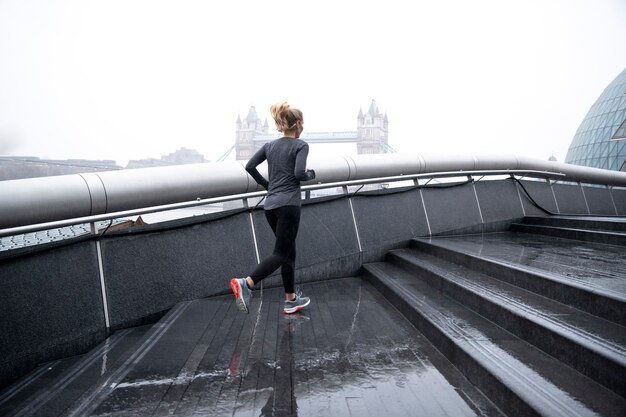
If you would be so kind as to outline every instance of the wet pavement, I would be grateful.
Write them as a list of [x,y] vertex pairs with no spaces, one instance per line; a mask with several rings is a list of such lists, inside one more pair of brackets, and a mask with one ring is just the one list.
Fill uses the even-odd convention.
[[[207,415],[264,416],[492,416],[502,414],[372,286],[358,277],[301,285],[304,294],[312,298],[312,304],[298,315],[282,315],[282,291],[277,289],[255,291],[250,315],[237,311],[232,296],[198,300],[182,305],[145,338],[129,358],[109,359],[108,368],[95,385],[98,389],[88,389],[57,415],[127,416],[164,415],[191,416]],[[28,415],[51,415],[47,411],[60,408],[51,401]],[[99,369],[106,354],[92,365]],[[16,409],[7,415],[20,415]]]
[[[436,416],[498,415],[494,408],[410,324],[371,287],[359,279],[348,279],[303,286],[303,291],[313,299],[311,306],[300,314],[289,316],[282,314],[281,290],[268,290],[257,292],[248,317],[237,311],[230,297],[225,300],[207,300],[199,303],[221,303],[220,307],[201,339],[214,334],[211,327],[228,322],[226,331],[217,333],[211,342],[203,339],[197,346],[202,348],[204,354],[197,367],[180,372],[176,375],[143,374],[131,376],[118,384],[112,394],[94,411],[93,415],[118,415],[140,414],[213,415],[283,416],[301,415],[408,416],[418,414]],[[147,395],[151,391],[157,391],[159,395]]]

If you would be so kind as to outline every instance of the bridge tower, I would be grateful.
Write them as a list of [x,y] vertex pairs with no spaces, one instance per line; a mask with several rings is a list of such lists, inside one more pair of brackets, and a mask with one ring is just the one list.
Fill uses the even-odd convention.
[[236,122],[236,160],[247,160],[251,158],[256,151],[255,144],[253,140],[255,136],[268,133],[268,123],[266,118],[263,124],[256,111],[255,106],[252,105],[245,119],[241,120],[239,115]]
[[358,134],[357,145],[357,154],[379,154],[387,152],[385,148],[388,144],[388,120],[386,112],[384,116],[379,110],[375,100],[373,100],[367,113],[363,114],[362,110],[360,110],[357,119],[357,130]]
[[[357,143],[357,154],[381,154],[395,151],[388,143],[388,120],[387,115],[380,112],[375,100],[373,100],[366,114],[360,108],[357,120],[357,131],[325,132],[311,132],[305,131],[300,138],[309,143]],[[269,128],[267,120],[263,123],[257,114],[255,107],[251,106],[247,116],[242,120],[239,115],[236,122],[236,141],[234,146],[237,160],[249,160],[264,143],[277,139],[282,135],[278,133],[268,133]]]

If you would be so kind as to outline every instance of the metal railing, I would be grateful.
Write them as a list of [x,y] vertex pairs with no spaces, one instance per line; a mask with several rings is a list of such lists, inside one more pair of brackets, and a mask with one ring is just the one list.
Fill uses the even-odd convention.
[[[84,223],[93,223],[98,221],[243,199],[262,197],[265,193],[244,170],[243,162],[222,162],[59,176],[0,182],[0,237]],[[626,173],[513,156],[487,156],[455,155],[435,156],[404,154],[383,154],[375,155],[310,157],[308,166],[316,170],[317,176],[314,182],[304,183],[303,192],[319,189],[410,180],[418,181],[423,178],[461,177],[471,175],[514,175],[602,185],[609,187],[626,187]]]
[[[192,201],[155,206],[81,217],[9,228],[0,229],[0,237],[9,236],[65,227],[81,224],[90,224],[92,233],[98,233],[94,223],[119,218],[132,217],[151,213],[188,208],[239,200],[247,200],[266,196],[266,191],[252,192],[205,199],[197,199]],[[308,185],[302,186],[302,191],[307,192],[324,189],[335,188],[341,188],[345,194],[350,186],[356,186],[407,181],[413,181],[414,186],[420,186],[419,180],[424,179],[430,180],[421,186],[427,185],[431,180],[439,178],[450,178],[463,177],[472,178],[476,176],[497,176],[524,177],[561,180],[565,178],[565,174],[553,172],[529,170],[490,170],[486,171],[463,171],[405,175],[386,177]]]

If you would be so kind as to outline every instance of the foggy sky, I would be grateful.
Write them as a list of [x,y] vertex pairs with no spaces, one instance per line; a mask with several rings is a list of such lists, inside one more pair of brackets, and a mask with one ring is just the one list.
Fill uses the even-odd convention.
[[[245,117],[252,104],[274,132],[268,107],[283,99],[304,110],[306,132],[355,130],[359,109],[367,110],[373,98],[389,118],[389,142],[398,152],[419,153],[510,153],[546,159],[553,153],[562,162],[577,128],[595,100],[626,65],[626,3],[622,0],[573,0],[377,1],[162,1],[134,0],[116,1],[0,0],[0,155],[25,155],[46,158],[112,159],[124,166],[129,159],[158,158],[181,147],[196,149],[208,159],[218,159],[235,141],[235,119]],[[356,147],[312,147],[311,152],[356,153]]]

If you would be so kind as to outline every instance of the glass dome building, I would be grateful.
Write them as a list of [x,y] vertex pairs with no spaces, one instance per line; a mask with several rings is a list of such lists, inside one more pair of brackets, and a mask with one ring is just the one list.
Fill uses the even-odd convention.
[[566,163],[613,170],[622,170],[626,156],[626,69],[624,69],[607,87],[590,109],[578,129],[570,145],[565,159]]

